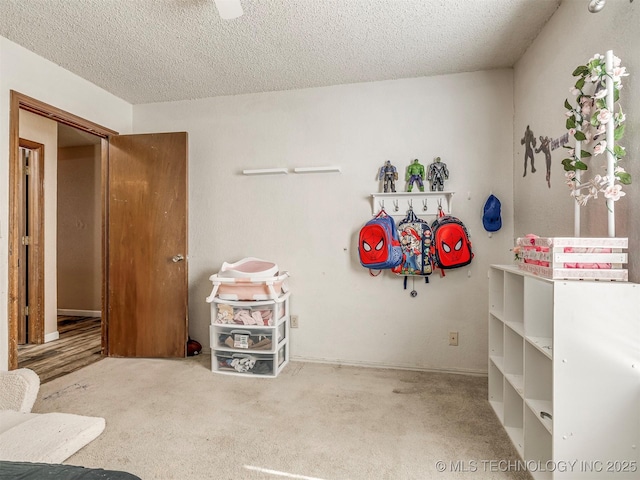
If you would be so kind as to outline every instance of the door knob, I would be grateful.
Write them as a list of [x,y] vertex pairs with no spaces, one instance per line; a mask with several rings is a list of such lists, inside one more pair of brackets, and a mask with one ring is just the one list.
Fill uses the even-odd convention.
[[175,263],[182,261],[184,261],[184,256],[181,254],[179,254],[172,257],[172,261]]

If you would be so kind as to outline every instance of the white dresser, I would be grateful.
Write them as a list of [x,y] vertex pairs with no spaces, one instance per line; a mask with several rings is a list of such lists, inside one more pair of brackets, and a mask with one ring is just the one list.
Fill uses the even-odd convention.
[[226,300],[215,297],[211,303],[210,343],[212,351],[212,371],[216,373],[245,376],[275,378],[289,362],[289,291],[276,298],[272,300],[242,301]]

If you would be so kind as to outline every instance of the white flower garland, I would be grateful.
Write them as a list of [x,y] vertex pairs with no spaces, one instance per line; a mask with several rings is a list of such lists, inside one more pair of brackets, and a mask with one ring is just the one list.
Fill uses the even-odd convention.
[[[631,185],[631,176],[619,165],[619,161],[627,154],[623,146],[616,144],[612,151],[603,137],[606,131],[606,125],[613,116],[615,132],[613,137],[617,141],[623,137],[625,128],[623,124],[626,118],[620,106],[616,114],[615,105],[619,99],[619,92],[622,87],[621,77],[629,76],[619,57],[613,56],[613,69],[610,73],[605,70],[605,56],[597,54],[586,63],[576,68],[573,73],[573,77],[579,77],[575,85],[569,91],[577,97],[575,107],[566,99],[564,105],[567,110],[566,127],[571,135],[585,147],[576,152],[574,148],[568,147],[568,157],[562,161],[565,170],[566,182],[577,202],[582,206],[586,205],[589,199],[598,197],[598,193],[603,193],[605,198],[616,201],[626,194],[622,190],[622,185]],[[613,186],[608,186],[609,180],[607,176],[597,175],[588,180],[577,179],[576,171],[587,171],[588,165],[582,160],[606,152],[610,152],[614,158],[614,174],[615,178]],[[608,111],[606,103],[606,76],[613,78],[614,98],[613,111]]]

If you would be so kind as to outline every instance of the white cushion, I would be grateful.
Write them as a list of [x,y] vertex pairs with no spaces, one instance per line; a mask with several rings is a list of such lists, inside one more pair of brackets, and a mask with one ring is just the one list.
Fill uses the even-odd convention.
[[40,380],[38,375],[30,369],[23,368],[15,370],[0,372],[0,410],[13,410],[26,413],[30,412],[36,400],[40,385]]
[[76,452],[99,436],[105,428],[105,419],[98,417],[92,417],[63,413],[46,413],[42,414],[28,413],[22,413],[4,409],[0,414],[0,460],[9,461],[52,463],[61,463]]

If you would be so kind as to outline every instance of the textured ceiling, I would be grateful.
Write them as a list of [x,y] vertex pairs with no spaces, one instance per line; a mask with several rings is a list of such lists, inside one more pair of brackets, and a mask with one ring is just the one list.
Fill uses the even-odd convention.
[[133,104],[156,102],[425,76],[510,67],[517,61],[558,7],[560,0],[241,0],[245,15],[233,20],[221,20],[213,0],[0,0],[0,34]]

